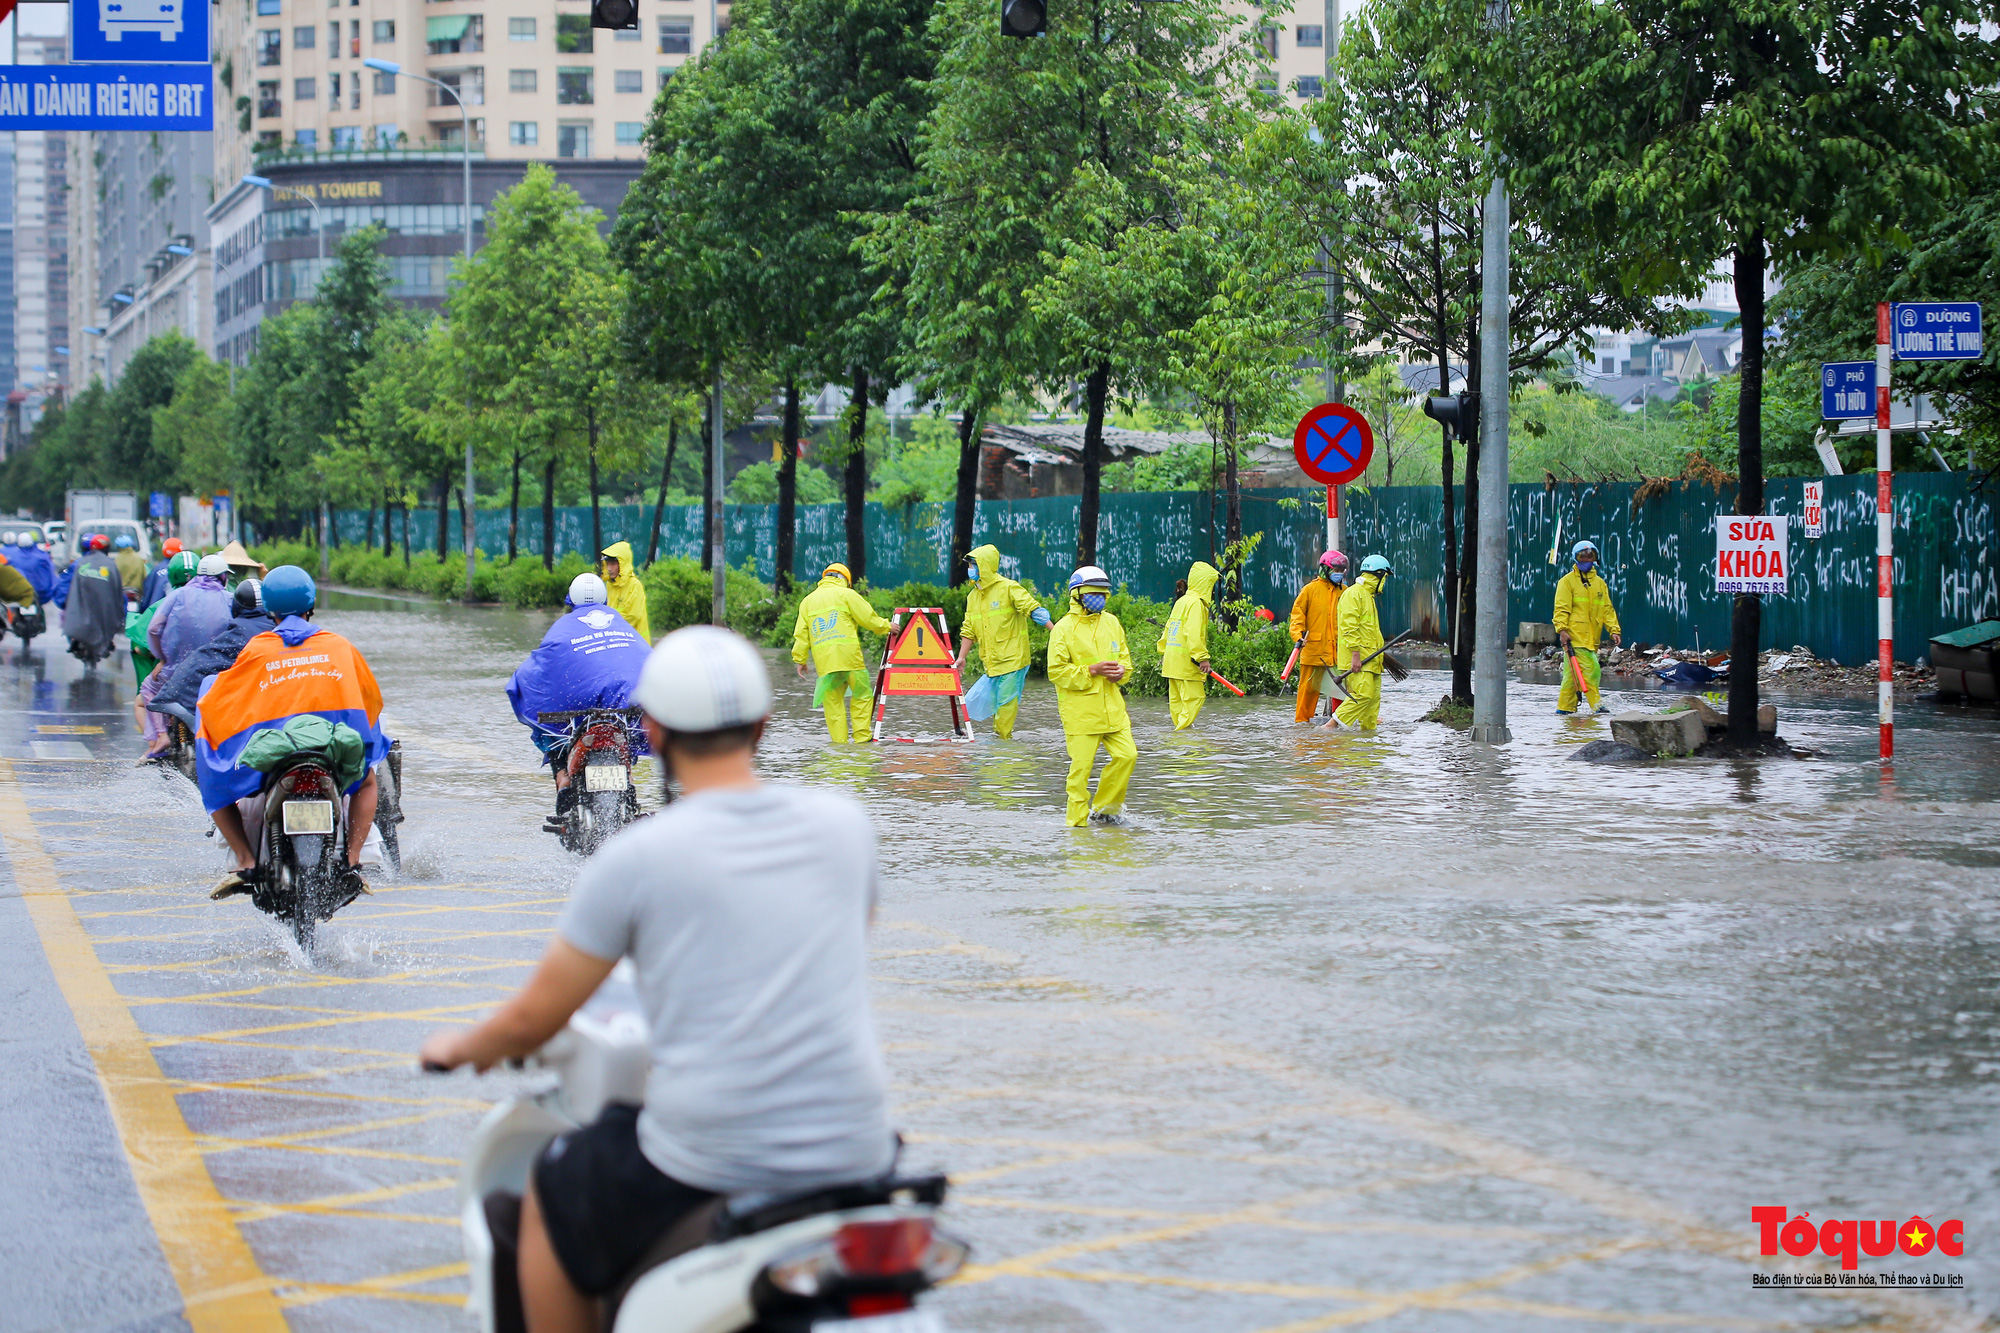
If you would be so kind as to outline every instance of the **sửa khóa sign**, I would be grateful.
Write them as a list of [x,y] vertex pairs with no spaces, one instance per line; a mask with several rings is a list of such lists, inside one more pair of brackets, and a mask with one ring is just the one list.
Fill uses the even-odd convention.
[[1735,594],[1786,594],[1790,565],[1787,541],[1787,518],[1775,515],[1728,515],[1717,517],[1717,592]]

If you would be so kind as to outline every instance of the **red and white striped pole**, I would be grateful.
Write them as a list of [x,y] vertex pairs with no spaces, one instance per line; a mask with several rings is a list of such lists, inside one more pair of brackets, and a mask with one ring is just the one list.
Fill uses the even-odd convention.
[[1893,568],[1891,440],[1891,304],[1882,301],[1877,307],[1876,371],[1877,467],[1878,649],[1878,710],[1880,730],[1880,757],[1885,760],[1893,759]]

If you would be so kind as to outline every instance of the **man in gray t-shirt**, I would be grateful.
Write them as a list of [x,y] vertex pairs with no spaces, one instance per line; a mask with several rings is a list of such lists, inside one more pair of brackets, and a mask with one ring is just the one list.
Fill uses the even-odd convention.
[[650,654],[633,697],[645,711],[653,752],[682,787],[682,799],[616,836],[586,866],[540,966],[525,988],[476,1029],[434,1034],[421,1048],[427,1067],[488,1066],[537,1049],[589,998],[621,957],[631,957],[650,1029],[652,1064],[643,1108],[612,1106],[596,1123],[556,1138],[536,1164],[522,1212],[519,1270],[528,1323],[539,1333],[591,1329],[597,1302],[675,1222],[719,1193],[783,1191],[865,1180],[889,1172],[895,1158],[882,1062],[867,1003],[867,930],[877,890],[874,832],[860,806],[849,797],[758,781],[753,756],[772,702],[768,674],[756,649],[729,631],[698,625],[668,635]]

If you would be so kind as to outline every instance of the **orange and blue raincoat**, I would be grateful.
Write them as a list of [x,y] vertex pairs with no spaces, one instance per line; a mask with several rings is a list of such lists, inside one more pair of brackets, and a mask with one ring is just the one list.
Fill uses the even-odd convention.
[[345,639],[293,615],[247,641],[232,667],[215,675],[198,704],[197,776],[204,807],[211,812],[261,791],[265,774],[237,763],[245,747],[257,734],[309,713],[350,727],[364,738],[367,770],[349,789],[350,793],[389,752],[390,739],[380,726],[381,698],[376,680],[362,655]]

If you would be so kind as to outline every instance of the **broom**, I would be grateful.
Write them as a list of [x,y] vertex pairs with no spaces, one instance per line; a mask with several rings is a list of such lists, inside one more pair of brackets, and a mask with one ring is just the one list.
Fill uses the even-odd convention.
[[[1362,659],[1361,667],[1380,656],[1383,662],[1383,673],[1399,683],[1408,679],[1410,670],[1387,652],[1389,648],[1409,637],[1414,631],[1405,631]],[[1336,673],[1335,682],[1343,687],[1347,677],[1360,667]]]

